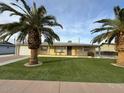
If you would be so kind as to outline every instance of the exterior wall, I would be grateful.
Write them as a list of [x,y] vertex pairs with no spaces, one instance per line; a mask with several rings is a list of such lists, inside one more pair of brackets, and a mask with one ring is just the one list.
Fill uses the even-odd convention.
[[49,55],[59,55],[63,56],[67,55],[67,48],[65,46],[62,52],[60,52],[58,51],[57,53],[56,48],[59,48],[57,47],[49,47]]
[[[63,56],[67,56],[67,48],[68,47],[64,46],[62,51],[56,51],[56,48],[59,48],[56,46],[52,46],[54,47],[48,47],[47,51],[42,51],[41,46],[39,49],[39,53],[38,51],[39,55],[54,55]],[[88,52],[93,52],[95,55],[95,48],[93,47],[87,47],[91,50],[87,51],[84,51],[84,47],[80,47],[76,46],[74,47],[72,47],[72,56],[88,56]],[[28,46],[16,46],[16,50],[17,54],[22,55],[30,55],[30,49],[29,51]]]
[[87,47],[90,49],[87,51],[86,52],[84,48],[86,47],[72,47],[72,55],[77,56],[88,56],[88,52],[93,52],[95,56],[95,48],[93,47]]
[[28,46],[22,46],[18,47],[19,51],[19,55],[30,55],[30,49],[28,49]]
[[113,51],[114,53],[115,49],[115,45],[102,45],[101,47],[100,45],[100,50],[103,51]]
[[80,55],[87,56],[88,56],[88,52],[91,50],[87,51],[85,51],[84,47],[83,46],[82,51],[79,52],[81,52]]
[[83,49],[83,47],[72,47],[72,55],[75,56],[86,56],[87,54]]
[[48,48],[46,50],[42,50],[42,47],[40,47],[38,51],[38,54],[41,55],[49,55],[49,47],[45,47]]
[[55,47],[50,47],[49,52],[50,55],[55,55],[54,48]]
[[57,52],[56,49],[57,48],[59,47],[48,47],[47,51],[42,51],[39,47],[39,55],[59,55],[63,56],[67,55],[67,50],[65,46],[62,52],[60,51]]
[[116,57],[117,55],[116,46],[113,44],[107,45],[109,44],[103,44],[99,47],[98,47],[95,49],[98,56],[102,56],[111,57]]
[[77,55],[77,48],[76,47],[72,47],[72,55],[75,56]]

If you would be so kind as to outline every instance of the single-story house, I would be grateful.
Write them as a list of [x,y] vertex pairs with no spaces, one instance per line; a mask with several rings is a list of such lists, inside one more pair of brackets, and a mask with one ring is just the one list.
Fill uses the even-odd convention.
[[[86,44],[75,43],[69,42],[65,43],[59,42],[61,43],[53,43],[52,47],[51,45],[50,47],[47,43],[43,42],[45,43],[42,43],[39,49],[39,55],[51,55],[66,56],[94,56],[96,55],[96,51],[95,50],[97,46],[98,48],[98,45]],[[30,50],[28,48],[28,44],[24,44],[26,43],[22,44],[18,43],[16,46],[16,54],[19,55],[30,55]]]
[[15,52],[15,45],[9,42],[5,42],[7,41],[3,42],[0,42],[0,55],[7,54],[14,54]]

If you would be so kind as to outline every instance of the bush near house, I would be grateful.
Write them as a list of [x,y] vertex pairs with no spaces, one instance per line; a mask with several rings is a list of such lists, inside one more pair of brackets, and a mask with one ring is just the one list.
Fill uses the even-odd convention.
[[92,52],[88,52],[88,56],[94,57],[96,55]]

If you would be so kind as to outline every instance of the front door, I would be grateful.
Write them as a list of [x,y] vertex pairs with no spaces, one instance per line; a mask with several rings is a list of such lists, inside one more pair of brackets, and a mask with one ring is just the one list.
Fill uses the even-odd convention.
[[72,55],[72,48],[73,47],[69,46],[67,48],[67,55]]

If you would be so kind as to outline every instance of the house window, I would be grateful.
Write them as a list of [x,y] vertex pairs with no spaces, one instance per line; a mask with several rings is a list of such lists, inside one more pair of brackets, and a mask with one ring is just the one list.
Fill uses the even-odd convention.
[[56,47],[55,50],[55,52],[64,52],[65,48],[66,47]]
[[85,51],[90,51],[90,48],[89,47],[85,47],[84,50]]
[[49,48],[44,46],[42,47],[41,48],[42,51],[47,51],[48,49]]

